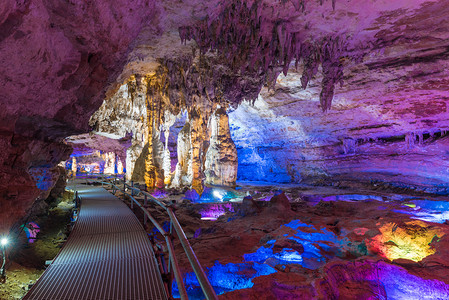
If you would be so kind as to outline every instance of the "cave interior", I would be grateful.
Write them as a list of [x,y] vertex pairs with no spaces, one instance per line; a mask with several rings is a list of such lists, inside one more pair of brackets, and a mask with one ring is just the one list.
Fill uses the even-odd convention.
[[[91,176],[109,175],[142,188],[156,198],[177,205],[176,213],[219,299],[449,299],[449,59],[449,0],[212,0],[208,1],[102,0],[3,0],[0,8],[0,236],[14,240],[17,229],[39,223],[69,183]],[[180,258],[180,266],[191,300],[204,297],[188,262]],[[10,252],[6,272],[21,249],[13,244],[5,247]],[[170,291],[179,298],[178,286],[174,282]],[[39,230],[34,233],[29,243],[39,240]]]

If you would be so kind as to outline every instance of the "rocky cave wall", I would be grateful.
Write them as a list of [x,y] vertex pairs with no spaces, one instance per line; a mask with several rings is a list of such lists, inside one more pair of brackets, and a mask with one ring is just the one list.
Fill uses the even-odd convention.
[[[130,170],[144,178],[150,187],[164,185],[168,179],[201,190],[203,183],[228,183],[233,180],[210,179],[206,176],[232,174],[234,152],[225,122],[217,121],[215,115],[218,108],[236,109],[230,116],[232,137],[237,143],[240,179],[264,179],[272,181],[298,181],[318,176],[362,174],[418,174],[445,181],[444,149],[447,114],[447,52],[449,36],[446,22],[449,6],[448,0],[403,0],[391,2],[365,0],[333,1],[228,1],[224,2],[188,0],[181,4],[170,1],[153,2],[144,0],[105,2],[33,0],[19,2],[7,0],[0,5],[0,99],[4,109],[0,111],[1,183],[1,231],[9,227],[30,205],[37,196],[45,197],[55,180],[54,166],[69,156],[71,148],[61,142],[64,137],[90,131],[88,120],[104,100],[111,101],[120,113],[98,112],[94,118],[106,123],[105,128],[95,121],[90,125],[107,133],[111,125],[121,138],[132,134],[127,166],[142,159],[141,170]],[[189,126],[170,125],[182,111],[187,111]],[[208,150],[221,151],[215,140],[224,136],[229,148],[217,155],[208,154]],[[403,166],[401,172],[394,171],[402,157],[416,163]],[[190,162],[177,167],[172,162],[180,155]],[[173,151],[174,140],[186,146],[182,151]],[[365,165],[375,157],[376,162],[370,172]],[[123,120],[123,125],[114,124],[114,116]],[[245,99],[254,102],[254,107],[241,102]],[[443,163],[438,164],[437,156],[443,157]],[[124,104],[118,101],[124,97],[128,99]],[[122,112],[131,109],[130,117]],[[223,168],[216,163],[223,160]],[[149,140],[152,146],[144,148]]]
[[130,45],[139,32],[143,24],[150,20],[154,13],[152,1],[117,1],[113,4],[105,2],[34,0],[21,1],[5,0],[0,5],[0,97],[2,108],[0,112],[0,216],[0,232],[7,232],[13,223],[26,214],[27,210],[36,198],[46,198],[58,175],[55,167],[60,161],[68,158],[72,148],[62,143],[62,139],[70,135],[88,131],[88,121],[93,112],[99,107],[107,89],[120,73],[125,62]]
[[[305,1],[299,6],[305,17],[292,18],[293,7],[288,14],[284,9],[293,3],[285,2],[268,6],[262,1],[246,2],[232,1],[223,7],[219,14],[188,27],[180,28],[181,39],[194,39],[203,53],[215,53],[217,62],[225,69],[239,70],[240,78],[250,74],[263,79],[264,87],[252,81],[251,90],[243,98],[250,101],[242,104],[240,95],[234,92],[230,104],[238,108],[230,114],[232,139],[237,143],[239,160],[239,179],[281,182],[308,182],[322,184],[339,184],[346,181],[387,182],[392,185],[411,187],[424,191],[447,193],[446,137],[448,112],[447,57],[449,29],[445,22],[449,7],[447,1],[397,1],[388,6],[378,1],[334,2],[331,9],[321,2]],[[232,94],[224,88],[224,95]]]
[[[114,95],[109,99],[104,101],[101,107],[94,113],[89,122],[94,131],[102,134],[106,134],[117,139],[124,138],[130,136],[131,140],[131,144],[128,148],[123,150],[126,152],[125,159],[126,163],[127,179],[132,180],[132,175],[134,172],[134,166],[136,161],[139,157],[143,149],[147,144],[148,127],[145,121],[147,112],[146,103],[146,86],[141,77],[132,77],[127,84],[122,85]],[[134,179],[138,178],[137,174]]]
[[[300,74],[294,70],[286,76],[279,76],[275,90],[263,89],[255,104],[244,103],[230,114],[231,133],[239,152],[239,180],[264,180],[278,182],[310,182],[331,184],[345,181],[388,182],[396,186],[413,187],[430,192],[446,193],[448,185],[447,169],[448,121],[448,87],[446,82],[448,61],[440,55],[441,49],[448,42],[434,39],[435,43],[425,51],[411,47],[409,42],[396,42],[381,55],[373,53],[365,59],[363,64],[345,68],[345,85],[336,89],[332,109],[322,115],[319,106],[319,77],[311,82],[308,90],[302,90],[300,83]],[[421,57],[412,63],[404,57]]]

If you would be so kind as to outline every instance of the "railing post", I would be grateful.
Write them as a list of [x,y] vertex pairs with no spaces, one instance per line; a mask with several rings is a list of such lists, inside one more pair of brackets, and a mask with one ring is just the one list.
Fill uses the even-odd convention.
[[134,196],[134,188],[133,190],[134,186],[134,182],[132,181],[131,181],[131,195]]
[[79,198],[78,191],[76,191],[75,194],[75,208],[79,208],[80,203],[79,202]]
[[[170,235],[172,238],[173,234],[173,223],[170,219]],[[169,260],[168,267],[168,273],[172,272],[171,271],[171,266],[172,268],[171,264],[171,260]]]
[[169,259],[173,264],[173,269],[175,270],[174,275],[176,281],[178,286],[178,288],[180,295],[181,300],[188,300],[188,297],[184,282],[180,272],[177,260],[175,256],[175,252],[173,244],[171,238],[171,236],[166,235],[165,238],[167,246],[169,250]]
[[[147,194],[144,194],[144,207],[146,210],[147,206]],[[147,221],[147,216],[148,215],[144,214],[144,225],[146,225]]]

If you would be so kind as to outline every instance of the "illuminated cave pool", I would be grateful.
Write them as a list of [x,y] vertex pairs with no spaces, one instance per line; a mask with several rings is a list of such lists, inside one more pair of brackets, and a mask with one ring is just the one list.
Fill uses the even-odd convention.
[[190,200],[193,203],[217,203],[233,201],[240,201],[243,197],[236,191],[231,190],[222,188],[218,188],[206,187],[203,192],[201,196],[193,189],[189,190],[185,193],[184,199]]
[[307,201],[312,205],[316,205],[317,204],[321,201],[329,202],[332,201],[344,201],[349,202],[366,201],[371,200],[382,201],[385,199],[381,196],[374,195],[356,194],[342,194],[340,195],[310,195],[306,196]]
[[405,209],[398,210],[394,210],[397,212],[406,214],[411,215],[411,218],[429,222],[439,223],[441,224],[448,220],[449,220],[449,201],[439,200],[433,200],[421,199],[417,198],[407,202],[403,204]]

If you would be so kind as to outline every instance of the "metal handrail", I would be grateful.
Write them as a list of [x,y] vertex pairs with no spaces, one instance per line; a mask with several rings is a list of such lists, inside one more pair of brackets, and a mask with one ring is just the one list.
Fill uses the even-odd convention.
[[[177,282],[181,298],[183,300],[188,298],[185,286],[179,269],[179,265],[175,253],[173,243],[171,239],[172,235],[172,228],[174,228],[180,242],[192,268],[199,282],[206,299],[218,299],[218,298],[204,271],[189,242],[178,220],[171,207],[166,205],[148,193],[126,183],[126,181],[123,182],[123,189],[119,188],[120,185],[101,180],[100,184],[112,185],[113,189],[119,190],[130,197],[131,201],[131,208],[133,208],[133,201],[144,212],[144,216],[148,218],[164,237],[166,241],[170,259],[170,265],[172,266],[175,278]],[[153,218],[144,205],[134,198],[133,191],[145,195],[145,203],[148,197],[153,202],[162,207],[167,213],[170,219],[170,231],[168,234],[159,223]],[[131,194],[126,192],[126,188],[131,189]],[[103,179],[103,176],[97,176],[99,177]],[[118,178],[112,178],[116,181]]]

